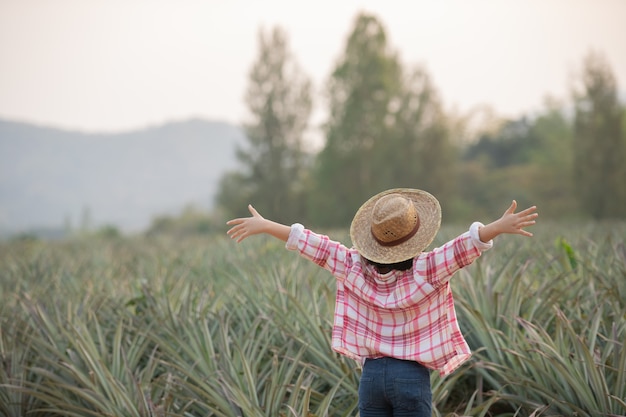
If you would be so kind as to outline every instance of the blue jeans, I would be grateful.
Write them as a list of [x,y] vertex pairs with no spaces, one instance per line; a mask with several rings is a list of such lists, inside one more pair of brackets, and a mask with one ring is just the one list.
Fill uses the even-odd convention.
[[360,417],[431,417],[432,405],[432,395],[430,383],[430,370],[417,362],[396,359],[388,357],[375,359],[366,359],[364,364],[359,387],[359,405]]

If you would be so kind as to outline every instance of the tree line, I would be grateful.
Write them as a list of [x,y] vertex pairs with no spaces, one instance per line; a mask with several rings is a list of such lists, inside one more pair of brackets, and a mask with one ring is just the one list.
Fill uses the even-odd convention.
[[536,204],[547,218],[582,218],[607,219],[626,218],[626,106],[619,102],[617,81],[603,54],[592,51],[583,59],[581,74],[569,98],[563,102],[548,100],[542,112],[512,120],[503,120],[492,114],[476,126],[477,114],[461,115],[446,111],[435,85],[423,66],[404,64],[389,43],[384,26],[376,16],[364,13],[357,16],[343,52],[335,64],[325,86],[323,95],[328,115],[321,128],[324,140],[321,149],[313,152],[306,147],[314,99],[312,83],[290,50],[286,32],[279,27],[259,32],[258,57],[251,67],[245,100],[252,117],[244,126],[248,142],[236,152],[241,168],[225,174],[221,180],[216,203],[227,216],[246,216],[248,202],[272,219],[287,223],[299,221],[315,227],[346,227],[359,205],[372,195],[387,188],[404,187],[421,188],[434,194],[441,201],[445,222],[496,217],[515,197],[521,205]]

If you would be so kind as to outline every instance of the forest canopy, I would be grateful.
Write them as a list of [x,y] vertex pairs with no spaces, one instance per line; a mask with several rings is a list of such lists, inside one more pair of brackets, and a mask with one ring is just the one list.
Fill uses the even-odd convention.
[[319,151],[306,151],[306,134],[315,128],[310,122],[314,96],[312,83],[289,48],[287,33],[279,27],[259,32],[259,54],[250,71],[246,101],[252,117],[244,127],[249,143],[237,153],[243,170],[227,173],[222,179],[216,203],[228,217],[247,215],[247,203],[253,203],[260,212],[286,223],[298,221],[321,227],[342,227],[348,224],[358,206],[370,196],[386,188],[405,187],[421,188],[434,194],[441,201],[445,222],[466,221],[476,218],[488,220],[499,214],[515,198],[522,207],[531,204],[540,206],[543,218],[626,219],[626,106],[619,101],[617,80],[603,54],[595,50],[582,57],[578,76],[571,88],[570,98],[547,99],[543,111],[511,121],[491,114],[477,125],[476,120],[485,113],[460,114],[447,110],[425,66],[405,64],[388,40],[387,30],[377,17],[364,13],[356,17],[342,53],[335,63],[320,99],[329,116],[321,128],[323,143]]

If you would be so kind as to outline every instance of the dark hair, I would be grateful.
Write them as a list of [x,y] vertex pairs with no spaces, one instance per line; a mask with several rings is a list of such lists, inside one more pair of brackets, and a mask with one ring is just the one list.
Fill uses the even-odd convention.
[[393,270],[405,271],[411,269],[413,266],[413,258],[398,262],[397,263],[385,264],[375,262],[363,257],[364,260],[375,267],[378,273],[384,274],[389,272]]

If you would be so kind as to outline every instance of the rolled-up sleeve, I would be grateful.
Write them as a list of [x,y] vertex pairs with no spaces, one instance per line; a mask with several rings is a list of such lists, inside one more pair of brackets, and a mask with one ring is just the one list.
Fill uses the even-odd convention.
[[340,279],[344,277],[346,271],[350,266],[349,249],[340,243],[332,240],[327,236],[315,233],[299,224],[292,225],[286,245],[286,249],[298,251],[302,257],[311,261],[331,272],[336,278]]
[[481,242],[479,235],[479,229],[485,225],[479,222],[475,222],[471,224],[469,231],[472,241],[472,242],[477,249],[482,252],[492,248],[493,246],[493,240],[486,242]]
[[303,224],[296,223],[291,225],[290,232],[288,239],[286,243],[286,249],[291,250],[296,250],[300,239],[303,234],[304,228]]

